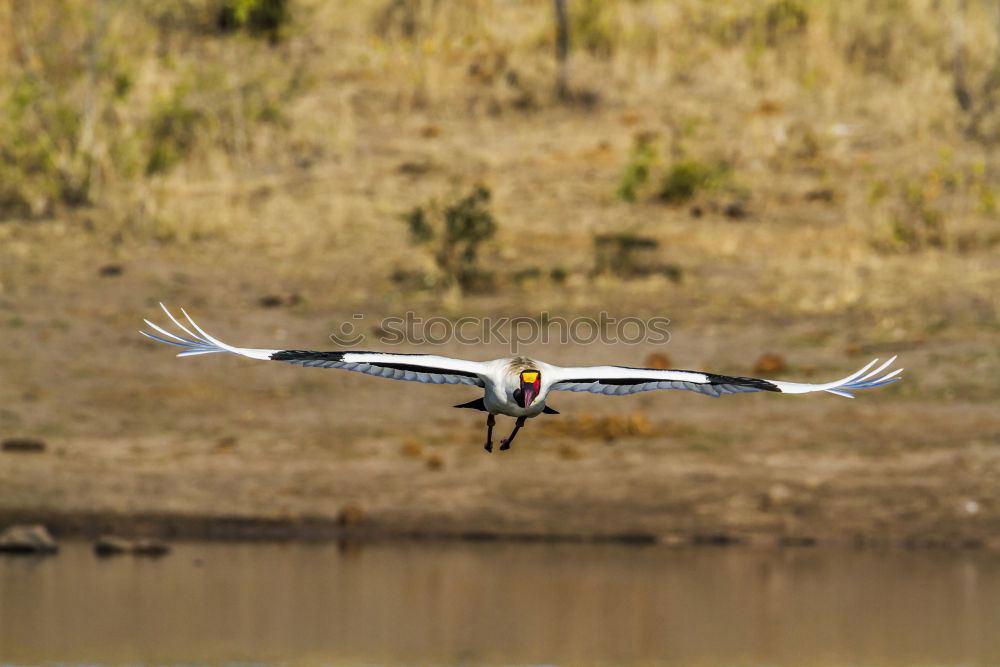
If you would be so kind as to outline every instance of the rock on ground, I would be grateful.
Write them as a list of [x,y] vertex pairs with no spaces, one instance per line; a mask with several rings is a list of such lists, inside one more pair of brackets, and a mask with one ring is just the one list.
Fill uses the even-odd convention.
[[101,536],[95,543],[94,550],[98,556],[111,556],[125,554],[140,556],[158,557],[168,554],[171,549],[167,544],[153,540],[132,540],[110,535]]
[[45,526],[38,524],[33,525],[13,525],[4,530],[0,535],[0,552],[13,553],[39,554],[46,553],[54,553],[58,551],[58,545]]

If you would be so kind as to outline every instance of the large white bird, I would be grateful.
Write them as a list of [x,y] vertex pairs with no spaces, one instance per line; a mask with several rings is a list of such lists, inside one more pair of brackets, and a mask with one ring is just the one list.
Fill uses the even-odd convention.
[[622,395],[660,389],[684,389],[715,397],[725,394],[764,391],[791,394],[822,392],[853,398],[851,391],[879,387],[899,380],[902,368],[885,373],[896,357],[871,370],[878,362],[877,358],[858,371],[840,380],[823,384],[809,384],[730,376],[683,370],[667,370],[614,366],[560,367],[521,356],[515,356],[480,362],[434,355],[352,351],[314,351],[246,348],[230,346],[208,334],[181,308],[190,328],[174,317],[166,307],[160,304],[179,332],[173,333],[149,321],[143,321],[157,333],[140,332],[151,339],[183,348],[178,357],[226,352],[255,359],[287,362],[304,366],[343,369],[392,379],[434,384],[465,384],[482,388],[485,396],[454,407],[477,409],[488,413],[486,451],[493,452],[492,436],[496,414],[517,418],[510,436],[501,441],[500,450],[507,450],[526,419],[545,413],[559,414],[545,403],[552,390],[581,391],[607,395]]

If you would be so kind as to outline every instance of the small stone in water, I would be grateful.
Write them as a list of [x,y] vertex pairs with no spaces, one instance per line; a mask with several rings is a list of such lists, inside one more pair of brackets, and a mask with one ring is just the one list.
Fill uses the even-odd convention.
[[9,527],[0,534],[0,552],[27,554],[37,554],[54,553],[58,551],[58,545],[44,525],[36,524],[34,525],[14,525]]
[[131,554],[137,556],[157,557],[165,555],[170,552],[170,547],[164,543],[152,540],[132,540],[110,535],[106,535],[99,538],[94,546],[95,553],[99,556],[105,557],[124,554]]

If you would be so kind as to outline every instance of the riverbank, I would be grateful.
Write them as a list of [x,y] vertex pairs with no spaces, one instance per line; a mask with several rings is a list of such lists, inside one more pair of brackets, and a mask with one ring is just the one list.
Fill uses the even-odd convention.
[[290,519],[219,516],[73,514],[55,514],[28,511],[0,514],[0,526],[39,524],[50,528],[61,539],[79,539],[96,540],[105,536],[127,536],[170,541],[336,543],[345,546],[380,543],[439,543],[462,542],[470,543],[613,544],[637,547],[787,549],[813,548],[830,549],[881,549],[982,550],[1000,553],[1000,543],[991,532],[983,537],[952,532],[888,537],[881,535],[778,535],[735,531],[711,533],[704,532],[657,534],[640,532],[603,534],[508,532],[477,530],[461,532],[439,532],[434,529],[393,530],[370,525],[345,527],[339,519],[324,517],[305,517]]
[[[94,537],[103,533],[172,539],[376,540],[389,539],[495,539],[728,545],[861,545],[1000,549],[998,417],[990,405],[947,406],[868,396],[853,401],[760,395],[713,400],[671,392],[657,397],[610,400],[568,396],[557,405],[564,414],[531,424],[510,453],[483,453],[479,420],[439,407],[458,403],[459,387],[431,393],[430,406],[406,383],[388,383],[397,390],[400,423],[359,432],[363,412],[348,409],[329,416],[329,424],[293,429],[277,440],[278,428],[223,432],[184,437],[51,438],[44,453],[0,453],[0,523],[43,522],[56,534]],[[289,399],[281,423],[304,424],[315,402]],[[674,402],[685,407],[672,418],[656,417],[652,407]],[[612,410],[632,400],[638,409],[622,417]],[[238,359],[227,374],[211,374],[233,380],[240,366]],[[588,400],[604,407],[603,412],[586,411]],[[290,368],[293,373],[333,373]]]
[[[935,3],[833,6],[804,2],[769,35],[756,33],[789,3],[580,3],[600,10],[612,50],[577,48],[571,56],[571,100],[552,96],[551,7],[526,3],[432,3],[409,36],[379,19],[387,2],[373,0],[348,9],[344,3],[298,3],[286,42],[278,48],[168,21],[176,41],[145,10],[116,5],[107,35],[137,48],[114,76],[145,72],[116,114],[99,113],[107,137],[145,147],[120,124],[131,118],[185,156],[167,170],[93,171],[94,201],[45,205],[57,188],[24,181],[30,215],[10,213],[0,225],[0,444],[0,515],[83,535],[104,531],[188,537],[507,536],[535,539],[611,539],[623,535],[668,543],[992,545],[1000,536],[1000,235],[1000,171],[989,143],[969,133],[973,112],[956,106],[951,53],[954,17],[989,33],[982,7],[973,3],[957,14]],[[328,336],[348,324],[367,337],[358,347],[488,360],[512,353],[504,343],[390,344],[379,339],[385,317],[522,319],[538,323],[572,317],[669,319],[669,343],[527,343],[516,351],[559,365],[657,365],[813,383],[841,378],[877,357],[899,356],[903,381],[848,399],[830,395],[739,395],[713,399],[676,390],[612,397],[558,393],[549,403],[561,413],[530,420],[510,452],[484,453],[484,415],[450,407],[478,397],[470,387],[428,386],[217,355],[175,359],[170,348],[139,336],[143,317],[163,322],[158,302],[187,309],[207,331],[232,344],[264,348],[336,349]],[[411,226],[422,214],[433,228],[439,210],[480,189],[476,220],[491,220],[461,295],[440,263],[450,250]],[[995,60],[993,34],[969,32],[969,75]],[[60,91],[59,76],[79,72],[74,49],[58,48],[47,90]],[[304,69],[294,92],[266,104],[301,56]],[[38,46],[91,42],[50,39],[47,8],[38,7]],[[57,141],[53,150],[87,145],[114,163],[117,143]],[[37,163],[95,169],[72,151]],[[241,84],[244,73],[259,81],[267,112],[253,113],[258,96]],[[185,81],[210,61],[224,70]],[[82,16],[64,28],[82,39]],[[35,109],[62,119],[62,104]],[[26,69],[25,90],[35,90],[36,72]],[[512,427],[501,418],[497,439]]]

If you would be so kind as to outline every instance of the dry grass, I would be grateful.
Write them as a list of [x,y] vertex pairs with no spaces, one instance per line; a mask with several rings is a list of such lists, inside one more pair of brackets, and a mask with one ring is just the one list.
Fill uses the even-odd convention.
[[[65,14],[38,5],[5,4],[0,15],[0,35],[30,50],[8,49],[4,91],[27,78],[48,84],[27,104],[36,121],[55,114],[50,105],[77,111],[80,127],[51,140],[53,173],[19,173],[27,215],[46,220],[49,234],[79,235],[83,229],[131,256],[151,241],[180,244],[191,257],[220,246],[269,255],[290,285],[302,282],[313,266],[364,267],[362,279],[345,283],[357,302],[385,301],[393,271],[425,271],[428,263],[406,242],[398,216],[414,205],[448,196],[478,180],[490,186],[501,228],[486,269],[505,277],[555,269],[567,276],[559,302],[540,307],[584,307],[625,291],[629,308],[648,301],[650,293],[680,293],[715,313],[761,310],[807,315],[878,313],[877,330],[912,337],[926,322],[925,302],[947,303],[947,321],[994,326],[997,320],[995,245],[1000,238],[992,140],[969,136],[970,118],[952,94],[955,9],[936,3],[758,1],[746,3],[589,1],[578,4],[569,73],[578,101],[567,106],[555,98],[550,7],[544,2],[399,3],[371,0],[355,4],[295,2],[286,40],[276,46],[247,36],[215,36],[205,23],[207,0],[172,14],[153,5],[70,3]],[[606,231],[634,233],[659,240],[662,256],[686,278],[678,288],[657,277],[633,282],[592,281],[592,235]],[[730,186],[698,195],[694,205],[667,206],[655,201],[656,186],[674,163],[724,163]],[[964,16],[967,80],[984,81],[997,53],[985,3],[969,2]],[[615,197],[637,135],[654,142],[649,182],[631,205]],[[50,241],[45,230],[9,222],[0,227],[7,257],[15,259]],[[94,207],[71,207],[61,189],[81,180]],[[747,217],[727,218],[727,203],[736,195]],[[504,291],[519,303],[527,298],[512,280]],[[99,58],[96,70],[87,65],[88,48]],[[129,89],[114,97],[123,78]]]

